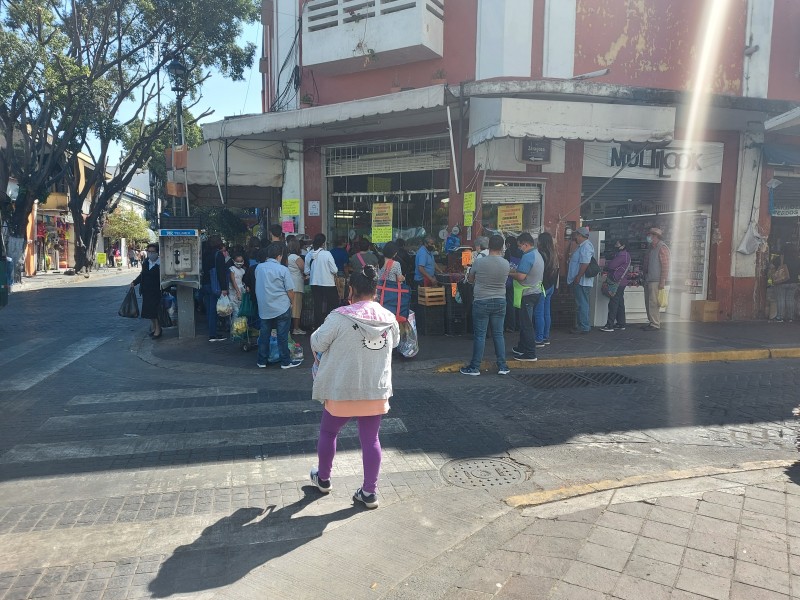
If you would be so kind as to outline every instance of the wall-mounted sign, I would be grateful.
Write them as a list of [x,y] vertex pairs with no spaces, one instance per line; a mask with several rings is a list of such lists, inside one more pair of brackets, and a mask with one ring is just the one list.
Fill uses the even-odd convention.
[[547,139],[527,138],[522,139],[522,157],[524,162],[550,163],[551,147],[551,140]]
[[716,142],[692,142],[675,140],[668,147],[641,151],[626,145],[614,143],[584,143],[583,176],[608,178],[615,175],[624,164],[625,167],[616,177],[626,179],[644,179],[664,181],[680,181],[714,183],[721,183],[724,144]]
[[464,195],[463,210],[465,214],[469,212],[474,212],[476,208],[476,192],[465,192]]
[[320,216],[320,201],[310,201],[307,203],[308,209],[308,216],[313,216],[317,217]]
[[392,236],[393,206],[391,203],[374,203],[372,211],[372,236],[371,241],[374,243],[384,243],[392,241]]
[[465,212],[464,217],[464,224],[466,227],[470,227],[473,225],[474,213],[472,212]]
[[523,205],[518,204],[514,205],[501,205],[497,207],[497,229],[505,231],[521,231],[523,228]]
[[293,216],[300,216],[300,199],[284,199],[282,202],[282,216],[286,217]]
[[771,211],[770,212],[771,216],[778,217],[800,217],[800,204],[795,204],[789,203],[783,204],[775,203]]

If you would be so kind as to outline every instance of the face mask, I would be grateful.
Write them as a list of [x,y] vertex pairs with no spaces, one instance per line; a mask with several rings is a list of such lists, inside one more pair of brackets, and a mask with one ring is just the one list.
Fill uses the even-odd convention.
[[623,248],[619,246],[615,246],[615,250],[618,252],[620,252],[622,249]]
[[148,252],[147,254],[149,262],[153,262],[158,259],[158,253],[154,252]]
[[242,267],[244,264],[244,262],[234,262],[234,265],[238,267]]
[[645,237],[647,238],[646,239],[647,243],[651,243],[653,238],[651,237],[653,236],[649,235]]

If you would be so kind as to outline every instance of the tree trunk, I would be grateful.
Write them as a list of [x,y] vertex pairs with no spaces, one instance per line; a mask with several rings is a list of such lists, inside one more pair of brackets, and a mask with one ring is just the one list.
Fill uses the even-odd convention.
[[11,218],[11,234],[16,237],[22,237],[27,243],[27,230],[28,220],[32,212],[35,200],[35,196],[31,190],[20,187],[19,192]]

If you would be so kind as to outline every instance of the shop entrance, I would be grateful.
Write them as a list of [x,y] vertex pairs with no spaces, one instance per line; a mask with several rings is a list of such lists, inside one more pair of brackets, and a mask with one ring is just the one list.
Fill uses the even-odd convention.
[[785,244],[790,243],[796,245],[800,244],[800,177],[775,174],[774,180],[780,182],[772,193],[770,205],[771,222],[769,239],[770,255],[779,255]]
[[344,238],[350,241],[362,236],[372,239],[372,212],[375,204],[392,204],[392,240],[401,237],[412,247],[420,245],[426,234],[435,235],[448,224],[450,152],[448,138],[432,138],[329,148],[326,164],[328,187],[328,230],[332,239]]

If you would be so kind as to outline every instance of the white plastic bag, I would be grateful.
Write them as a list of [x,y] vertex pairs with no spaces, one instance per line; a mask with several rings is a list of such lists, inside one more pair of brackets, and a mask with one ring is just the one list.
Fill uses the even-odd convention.
[[231,315],[233,311],[233,305],[231,301],[227,295],[221,295],[216,305],[216,310],[218,315],[223,317]]

